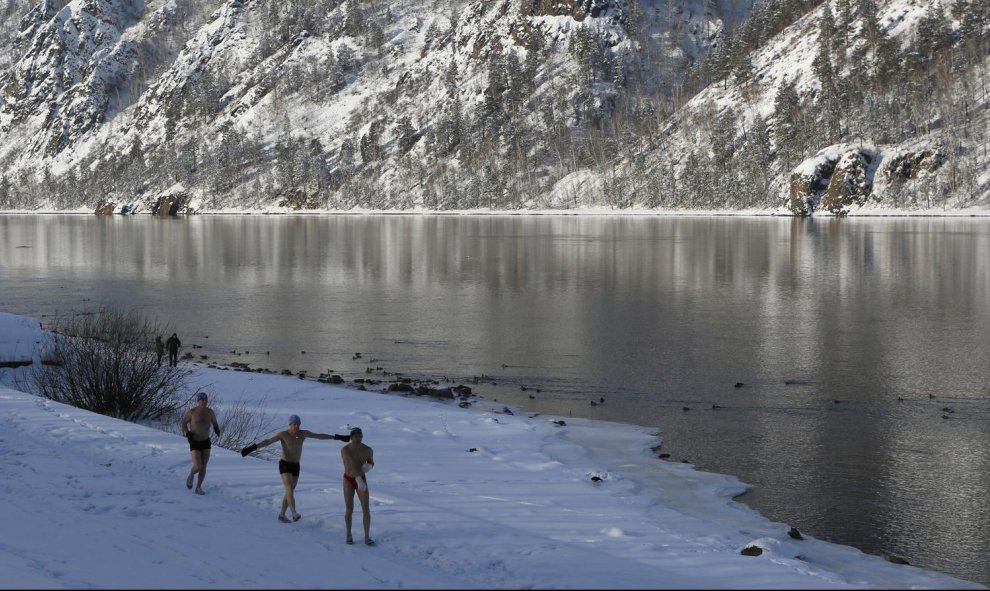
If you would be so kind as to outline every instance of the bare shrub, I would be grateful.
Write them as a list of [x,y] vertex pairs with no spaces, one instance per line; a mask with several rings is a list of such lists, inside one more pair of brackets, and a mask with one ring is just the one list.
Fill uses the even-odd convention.
[[33,374],[37,393],[47,398],[101,414],[134,422],[157,420],[174,412],[179,406],[179,392],[184,390],[189,370],[159,365],[153,344],[156,336],[168,333],[169,326],[149,319],[137,312],[105,306],[95,312],[57,317],[52,324],[54,334],[49,349],[45,354],[46,362]]
[[[221,436],[217,442],[218,446],[231,450],[238,451],[244,447],[267,437],[273,432],[274,417],[266,412],[267,397],[263,397],[257,404],[249,405],[244,399],[239,399],[229,405],[224,404],[220,401],[215,401],[213,405],[221,428]],[[270,453],[261,455],[273,455],[276,451],[270,447],[265,449]]]

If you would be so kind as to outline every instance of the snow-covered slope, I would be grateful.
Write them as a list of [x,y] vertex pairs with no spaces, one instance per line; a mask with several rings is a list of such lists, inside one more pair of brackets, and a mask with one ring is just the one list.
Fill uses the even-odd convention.
[[[729,2],[596,0],[465,2],[461,1],[339,2],[236,0],[215,3],[213,12],[192,9],[190,0],[153,1],[132,10],[128,2],[73,0],[60,10],[42,1],[19,33],[17,59],[0,77],[0,207],[94,207],[106,198],[118,204],[153,200],[162,194],[180,194],[200,209],[236,206],[264,207],[282,201],[298,206],[446,206],[429,200],[437,191],[436,178],[453,175],[452,188],[481,181],[482,160],[501,161],[513,144],[542,180],[547,175],[548,145],[537,145],[549,126],[565,133],[569,122],[578,130],[589,123],[578,118],[610,112],[618,85],[598,72],[581,72],[577,62],[593,54],[609,70],[620,53],[628,58],[623,68],[654,68],[648,56],[663,56],[664,75],[650,77],[651,92],[668,92],[690,62],[703,53],[723,25],[723,13],[738,22],[749,10]],[[521,205],[522,201],[504,194],[487,198],[494,206]],[[570,104],[576,90],[583,107]],[[575,49],[579,30],[583,45]]]
[[[888,101],[889,87],[879,99],[842,94],[845,113],[826,111],[815,63],[825,5],[838,12],[844,1],[622,0],[375,1],[233,0],[210,3],[154,0],[141,4],[112,0],[42,1],[32,6],[10,46],[13,57],[0,78],[0,208],[175,212],[192,211],[327,209],[491,209],[605,207],[761,208],[804,213],[822,206],[822,195],[792,185],[828,184],[830,179],[793,179],[799,162],[832,145],[866,146],[865,195],[840,194],[834,212],[848,212],[851,205],[912,206],[985,207],[988,192],[986,50],[965,41],[978,37],[960,6],[987,11],[972,0],[943,1],[952,51],[965,52],[942,81],[969,99],[965,106],[943,99],[928,111]],[[852,0],[851,22],[842,25],[833,54],[840,87],[860,90],[861,69],[876,61],[877,36],[862,8],[873,0]],[[909,54],[928,4],[914,0],[885,0],[878,3],[879,28]],[[861,120],[877,120],[870,108],[882,113],[909,109],[911,129],[887,138]],[[794,84],[800,126],[775,111],[775,99],[786,81]],[[957,112],[964,107],[971,135],[961,137]],[[746,57],[753,74],[741,83],[739,59]],[[940,70],[931,64],[917,75],[932,80]],[[795,127],[795,146],[783,146],[790,126]],[[732,175],[724,175],[723,157],[733,157]],[[13,0],[14,12],[28,7]]]
[[[683,167],[693,149],[701,156],[692,162],[712,178],[695,189],[719,195],[725,205],[753,205],[753,198],[743,194],[764,167],[775,173],[764,181],[765,205],[804,215],[820,210],[835,214],[886,213],[897,209],[929,214],[947,210],[984,211],[990,206],[990,161],[985,150],[990,138],[990,94],[987,90],[990,51],[984,34],[966,30],[974,20],[984,32],[990,27],[990,8],[986,3],[952,0],[921,2],[915,0],[855,1],[830,0],[821,3],[751,52],[743,54],[730,75],[704,89],[679,110],[665,138],[671,156],[653,164],[657,170],[680,166],[685,177],[694,176]],[[926,65],[919,64],[919,54],[926,47],[922,31],[934,9],[941,19],[947,46]],[[825,76],[815,64],[827,46],[831,73]],[[801,149],[788,160],[786,137],[795,134]],[[729,167],[713,145],[726,143],[734,161]],[[794,109],[781,108],[782,89],[793,91]],[[843,5],[849,9],[847,25],[840,24]],[[891,47],[894,52],[888,65],[881,62]],[[740,77],[740,63],[752,70]],[[765,139],[769,152],[759,145]]]

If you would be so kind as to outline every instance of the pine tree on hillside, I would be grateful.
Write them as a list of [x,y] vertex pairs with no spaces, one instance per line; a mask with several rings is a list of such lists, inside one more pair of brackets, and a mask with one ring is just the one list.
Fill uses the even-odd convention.
[[[524,77],[526,81],[526,90],[530,95],[537,89],[537,77],[539,73],[540,66],[543,61],[541,57],[542,49],[541,51],[542,42],[537,42],[527,49],[523,64]],[[543,37],[538,33],[533,37],[542,41]]]
[[432,20],[424,33],[424,44],[426,49],[430,49],[434,44],[442,35],[442,31],[438,20]]
[[819,24],[819,33],[818,42],[820,46],[824,45],[826,51],[831,53],[835,39],[836,26],[829,2],[825,1],[824,4],[822,17]]
[[948,21],[940,2],[936,0],[930,4],[926,10],[925,14],[919,22],[915,40],[915,52],[919,60],[923,64],[931,62],[939,51],[951,45],[952,40]]
[[853,19],[853,13],[850,0],[836,0],[836,9],[835,14],[836,30],[839,46],[846,48],[849,44]]
[[896,88],[905,76],[905,71],[903,66],[904,58],[898,41],[882,31],[878,34],[874,57],[873,79],[878,92],[883,93]]
[[11,182],[5,174],[0,174],[0,207],[7,208],[12,208],[13,206],[11,196]]
[[522,105],[526,97],[526,81],[524,78],[523,67],[515,50],[510,49],[506,53],[504,61],[504,65],[505,71],[504,75],[507,88],[504,95],[506,104],[505,107],[510,116],[515,114]]
[[445,70],[443,76],[444,89],[447,97],[452,99],[458,96],[458,68],[455,60],[451,58],[449,65]]
[[972,40],[981,37],[986,23],[986,18],[984,13],[988,11],[987,3],[980,0],[973,0],[969,1],[961,0],[954,5],[962,10],[959,16],[960,24],[960,36],[966,40]]
[[419,139],[418,130],[414,127],[410,118],[408,115],[403,115],[396,124],[394,134],[398,141],[400,154],[405,154],[411,149]]
[[777,92],[774,103],[774,136],[778,154],[781,160],[784,170],[790,170],[796,164],[803,153],[803,115],[799,96],[796,89],[796,81],[792,80],[783,82]]
[[384,120],[380,119],[376,119],[370,126],[368,132],[362,135],[360,140],[359,147],[362,162],[366,164],[379,160],[383,155],[384,150],[380,143],[380,139],[386,125]]
[[724,169],[730,167],[735,152],[736,124],[737,115],[731,107],[727,107],[717,115],[710,139],[714,163],[717,168]]
[[820,89],[817,97],[818,115],[826,140],[831,143],[839,139],[841,132],[841,119],[842,115],[841,100],[838,89],[839,83],[835,70],[831,62],[831,52],[827,38],[823,39],[826,24],[823,20],[823,31],[819,38],[818,50],[812,66],[820,84]]
[[338,150],[337,166],[337,170],[343,173],[345,177],[349,177],[352,173],[356,165],[355,157],[357,153],[353,139],[349,138],[345,138],[342,142]]
[[736,84],[740,86],[748,85],[756,80],[756,69],[754,65],[752,55],[747,54],[739,60],[733,73],[733,78]]
[[879,21],[879,11],[875,0],[856,0],[856,15],[860,22],[861,28],[861,34],[872,47],[876,48],[883,33],[883,30]]

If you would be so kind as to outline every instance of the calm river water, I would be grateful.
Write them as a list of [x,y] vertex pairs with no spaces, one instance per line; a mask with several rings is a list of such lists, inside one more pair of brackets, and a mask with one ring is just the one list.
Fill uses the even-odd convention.
[[535,411],[634,423],[659,429],[673,461],[687,460],[704,470],[732,474],[755,488],[740,499],[769,517],[823,539],[906,558],[914,564],[990,585],[990,219],[846,219],[517,216],[221,216],[175,219],[0,215],[0,310],[36,316],[79,312],[104,302],[137,307],[173,324],[188,351],[194,343],[212,360],[279,369],[340,372],[348,379],[365,376],[366,367],[462,381],[483,373],[498,385],[476,387],[482,396]]

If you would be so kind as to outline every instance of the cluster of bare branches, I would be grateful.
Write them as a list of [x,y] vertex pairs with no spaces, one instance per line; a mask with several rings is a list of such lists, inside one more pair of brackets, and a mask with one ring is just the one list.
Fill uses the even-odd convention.
[[[53,335],[49,349],[43,352],[44,363],[33,374],[32,383],[37,393],[49,399],[101,414],[156,427],[167,432],[180,434],[180,421],[185,409],[193,405],[194,390],[186,383],[191,369],[160,364],[154,346],[155,337],[167,334],[172,330],[169,325],[148,319],[137,311],[105,306],[96,311],[56,317],[51,324]],[[211,407],[217,415],[221,436],[214,441],[217,446],[232,450],[238,450],[271,434],[274,418],[266,411],[267,397],[253,404],[240,398],[227,406],[217,394],[208,393]],[[273,455],[275,450],[266,450],[259,455]]]
[[103,307],[95,312],[56,317],[53,323],[53,336],[49,350],[44,354],[46,361],[34,374],[35,385],[39,394],[53,400],[109,416],[135,422],[157,420],[174,412],[180,405],[180,394],[186,387],[187,369],[160,365],[154,347],[155,336],[167,334],[169,326],[146,318],[136,311],[126,311],[111,307]]

